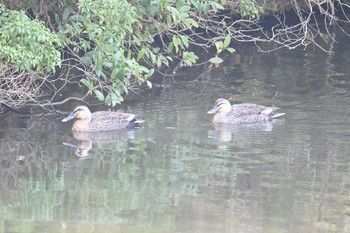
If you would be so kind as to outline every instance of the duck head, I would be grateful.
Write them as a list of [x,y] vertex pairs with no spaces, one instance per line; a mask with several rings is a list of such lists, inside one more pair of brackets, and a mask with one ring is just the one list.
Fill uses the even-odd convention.
[[230,102],[226,99],[222,98],[219,98],[215,103],[214,107],[206,113],[211,114],[216,114],[217,112],[222,113],[226,113],[231,111],[231,106]]
[[74,119],[85,120],[91,120],[91,114],[90,110],[85,106],[81,105],[74,108],[73,112],[70,113],[66,118],[62,119],[62,122],[67,122]]

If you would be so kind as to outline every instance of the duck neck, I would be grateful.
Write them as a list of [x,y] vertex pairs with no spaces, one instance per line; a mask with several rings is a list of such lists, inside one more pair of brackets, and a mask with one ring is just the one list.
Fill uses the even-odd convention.
[[75,131],[88,131],[89,129],[90,120],[84,119],[86,120],[78,119],[79,120],[75,121],[72,127],[72,130]]
[[213,122],[220,122],[225,121],[226,117],[226,114],[228,113],[224,112],[220,112],[216,113],[213,119]]

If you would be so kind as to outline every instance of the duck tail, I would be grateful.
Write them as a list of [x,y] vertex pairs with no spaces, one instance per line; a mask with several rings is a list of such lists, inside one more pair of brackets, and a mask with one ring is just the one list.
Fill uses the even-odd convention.
[[275,111],[279,109],[280,108],[274,107],[267,107],[267,108],[261,111],[261,113],[267,115],[269,119],[272,119],[285,115],[285,113],[276,113]]
[[138,128],[142,126],[140,125],[146,121],[143,120],[139,120],[133,119],[133,120],[129,122],[128,128]]
[[274,118],[275,118],[285,115],[285,113],[273,113],[273,115],[271,115],[272,120]]
[[277,110],[277,108],[273,107],[267,107],[260,112],[258,113],[261,114],[268,115],[269,116]]

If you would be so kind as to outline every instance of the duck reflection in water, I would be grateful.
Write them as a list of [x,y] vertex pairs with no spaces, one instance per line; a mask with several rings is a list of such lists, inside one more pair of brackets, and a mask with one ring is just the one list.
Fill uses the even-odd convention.
[[118,141],[122,141],[133,140],[135,131],[134,129],[123,129],[114,131],[96,132],[72,132],[73,136],[77,143],[68,142],[64,142],[63,145],[74,148],[76,156],[80,158],[86,158],[89,156],[89,152],[93,147],[100,148],[107,144],[111,144]]
[[214,123],[214,130],[208,130],[208,137],[222,142],[235,141],[246,141],[248,142],[252,140],[252,137],[263,137],[264,132],[270,132],[275,127],[279,126],[284,125],[284,119],[275,119],[275,120],[268,122],[256,124],[242,125],[237,125],[225,123]]

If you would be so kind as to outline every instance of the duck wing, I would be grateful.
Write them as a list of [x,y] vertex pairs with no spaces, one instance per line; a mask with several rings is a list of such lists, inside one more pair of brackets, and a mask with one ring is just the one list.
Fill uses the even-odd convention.
[[96,112],[92,114],[92,116],[90,124],[90,128],[92,129],[96,129],[113,130],[120,129],[128,127],[131,122],[135,121],[135,115],[133,114],[117,112],[101,111],[100,112]]
[[[245,103],[243,104],[236,104],[231,106],[231,110],[230,115],[233,115],[234,117],[238,117],[250,115],[260,114],[264,112],[264,110],[268,109],[268,107],[261,105],[253,104],[249,103]],[[278,108],[273,107],[269,108],[272,109],[274,111],[278,109]]]
[[273,119],[281,116],[285,114],[286,113],[277,113],[276,110],[280,109],[277,107],[268,107],[261,105],[254,104],[248,103],[243,103],[245,104],[240,104],[232,105],[232,109],[230,113],[229,112],[227,117],[234,120],[231,120],[235,123],[244,124],[250,123],[254,123],[266,121],[269,121]]

